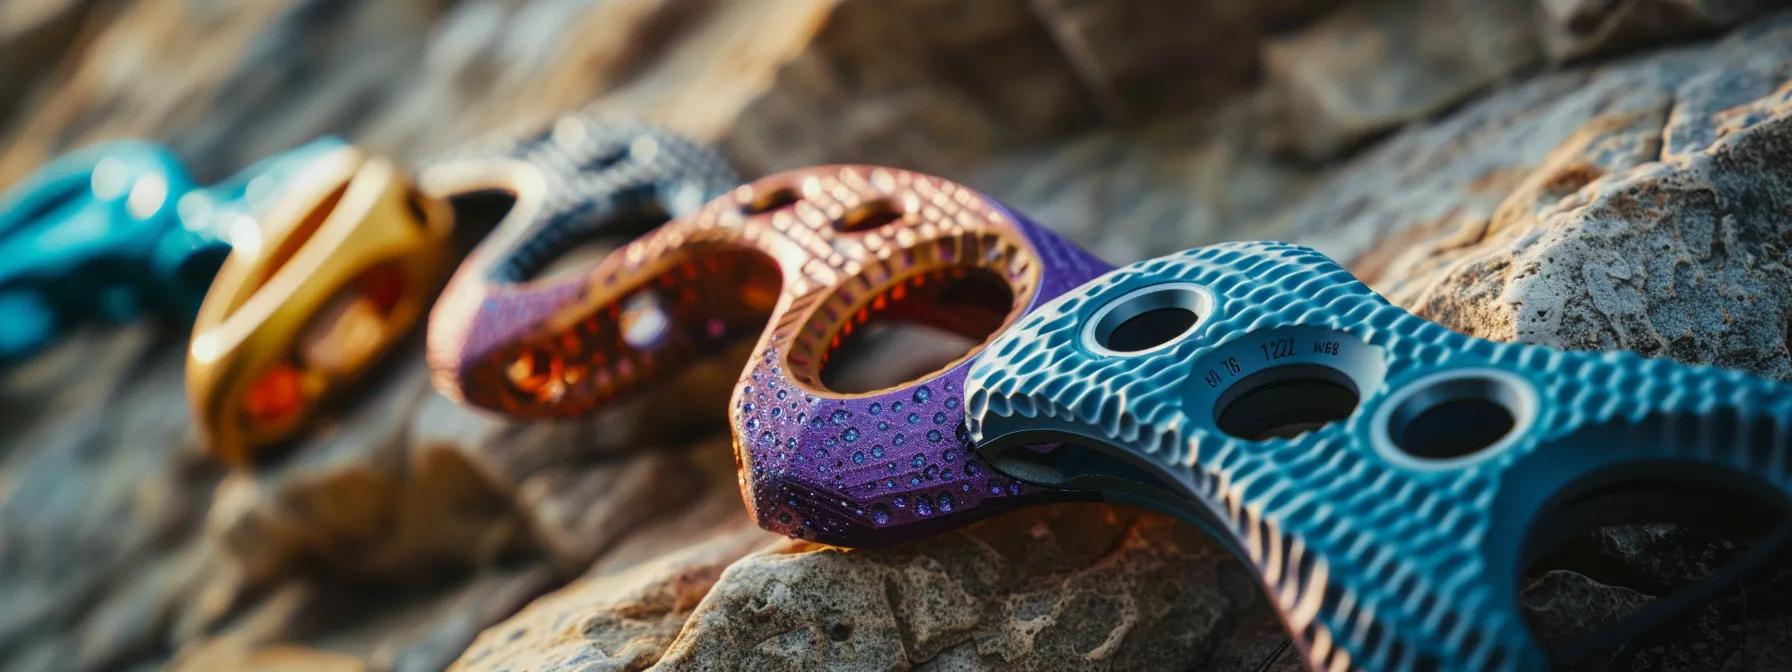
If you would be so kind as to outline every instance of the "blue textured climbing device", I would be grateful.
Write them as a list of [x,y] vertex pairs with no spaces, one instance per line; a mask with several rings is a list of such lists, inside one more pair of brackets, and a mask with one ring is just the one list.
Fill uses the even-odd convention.
[[247,221],[236,230],[256,233],[251,216],[278,192],[278,185],[323,150],[343,143],[336,138],[325,138],[254,164],[214,187],[199,190],[172,153],[159,145],[138,141],[114,141],[66,153],[19,182],[0,197],[0,367],[13,364],[42,349],[69,329],[90,320],[117,322],[132,319],[147,308],[181,322],[190,321],[227,252],[231,222]]
[[1197,249],[1120,268],[1062,296],[1025,318],[979,356],[966,384],[969,430],[990,467],[1038,485],[1099,490],[1107,499],[1161,509],[1208,530],[1254,568],[1314,670],[1528,670],[1573,661],[1666,621],[1763,566],[1792,536],[1783,523],[1740,560],[1595,636],[1547,649],[1525,623],[1517,597],[1521,571],[1570,528],[1632,520],[1668,494],[1743,494],[1784,513],[1792,499],[1792,387],[1735,372],[1619,353],[1574,352],[1467,337],[1392,306],[1332,261],[1310,249],[1282,243],[1233,243]]

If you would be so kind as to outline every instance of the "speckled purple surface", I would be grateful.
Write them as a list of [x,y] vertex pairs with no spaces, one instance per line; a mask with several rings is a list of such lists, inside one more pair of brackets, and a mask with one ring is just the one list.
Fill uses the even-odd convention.
[[[970,448],[964,423],[963,384],[972,361],[968,358],[929,376],[876,394],[846,398],[821,398],[790,383],[780,367],[781,349],[775,341],[755,363],[736,395],[738,455],[742,458],[742,487],[762,526],[796,537],[846,546],[886,545],[944,531],[1019,506],[1044,502],[1093,499],[1092,493],[1045,489],[1021,483],[989,470]],[[1013,210],[997,205],[1030,243],[1041,267],[1038,289],[1025,308],[1026,313],[1113,267]]]

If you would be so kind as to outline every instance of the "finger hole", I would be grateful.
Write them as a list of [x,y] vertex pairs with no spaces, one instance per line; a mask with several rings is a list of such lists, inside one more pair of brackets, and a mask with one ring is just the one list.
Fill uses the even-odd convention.
[[1394,410],[1388,431],[1394,446],[1408,455],[1425,460],[1442,460],[1469,456],[1494,446],[1512,432],[1519,406],[1518,393],[1509,381],[1483,376],[1472,376],[1427,383],[1425,388],[1409,396]]
[[833,228],[840,232],[861,232],[875,229],[899,221],[903,216],[900,210],[888,199],[878,198],[847,209],[843,215],[833,221]]
[[354,375],[368,366],[402,326],[394,323],[395,312],[404,300],[408,282],[401,266],[389,261],[372,266],[340,290],[309,319],[298,334],[297,349],[302,367],[336,376]]
[[[1708,463],[1666,459],[1622,465],[1582,477],[1551,498],[1538,512],[1525,532],[1518,599],[1530,630],[1561,666],[1598,659],[1621,668],[1644,664],[1624,656],[1643,655],[1663,642],[1703,640],[1696,622],[1718,619],[1741,603],[1744,582],[1782,556],[1792,535],[1786,497],[1758,476]],[[1651,416],[1619,433],[1606,427],[1583,430],[1560,441],[1590,448],[1607,442],[1700,442],[1716,452],[1729,445],[1751,454],[1785,449],[1771,418],[1747,423],[1731,412],[1711,416]]]
[[1502,453],[1527,434],[1539,415],[1539,400],[1529,380],[1508,371],[1487,368],[1443,370],[1409,382],[1395,389],[1379,410],[1372,427],[1374,448],[1389,462],[1414,470],[1433,470],[1458,468]]
[[1214,306],[1211,297],[1204,291],[1192,285],[1178,283],[1147,287],[1127,293],[1098,310],[1090,320],[1085,337],[1098,353],[1124,355],[1142,354],[1163,348],[1192,335]]
[[801,200],[799,195],[795,189],[788,186],[778,186],[755,191],[753,196],[740,207],[741,213],[749,216],[766,214],[787,208]]
[[920,273],[898,281],[871,295],[859,308],[843,319],[823,349],[818,375],[822,386],[836,392],[855,394],[893,387],[925,378],[972,352],[1004,325],[1015,303],[1015,293],[1006,280],[994,271],[976,266],[956,266]]
[[[494,229],[515,207],[517,200],[515,192],[505,189],[483,189],[452,194],[446,198],[453,217],[456,240],[464,238],[476,242]],[[470,248],[470,243],[461,245]]]
[[278,273],[315,234],[334,211],[350,185],[345,180],[316,204],[304,216],[283,238],[278,245],[267,251],[267,260],[263,267],[264,271],[256,285],[258,289]]
[[775,261],[760,251],[700,244],[685,248],[659,273],[623,287],[593,312],[564,329],[539,334],[495,354],[486,366],[497,366],[517,413],[539,417],[574,413],[602,406],[617,395],[669,376],[693,362],[726,352],[731,344],[762,332],[782,293],[782,275]]

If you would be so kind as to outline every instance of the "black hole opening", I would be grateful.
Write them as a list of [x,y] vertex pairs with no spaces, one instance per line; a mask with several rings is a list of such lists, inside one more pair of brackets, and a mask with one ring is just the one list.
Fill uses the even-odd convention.
[[1113,352],[1130,353],[1149,350],[1186,336],[1203,318],[1204,302],[1195,288],[1171,285],[1152,288],[1123,297],[1104,312],[1094,325],[1091,336],[1095,343]]
[[851,394],[884,389],[924,377],[969,354],[1005,323],[1013,307],[1014,293],[1005,280],[992,271],[971,266],[938,270],[902,281],[899,293],[895,285],[872,297],[838,329],[819,371],[821,384],[833,391]]
[[1663,462],[1628,466],[1589,478],[1540,510],[1526,532],[1518,601],[1527,625],[1560,666],[1592,661],[1602,669],[1638,669],[1663,667],[1656,657],[1696,642],[1720,660],[1740,650],[1744,637],[1711,642],[1705,631],[1709,624],[1733,621],[1748,607],[1766,613],[1786,608],[1765,576],[1753,590],[1747,581],[1777,558],[1784,568],[1783,552],[1791,530],[1780,495],[1706,464]]
[[835,230],[843,232],[855,232],[871,230],[899,220],[902,215],[892,203],[884,199],[876,199],[851,208],[833,223]]
[[623,145],[605,149],[586,161],[581,167],[585,172],[597,172],[611,169],[623,163],[629,156],[629,146]]
[[853,629],[851,625],[840,623],[836,623],[828,628],[827,633],[830,640],[834,642],[845,642],[851,638]]
[[1512,415],[1502,404],[1486,399],[1461,399],[1438,404],[1420,413],[1411,420],[1405,431],[1400,447],[1416,457],[1431,459],[1444,459],[1472,454],[1493,445],[1506,435],[1515,424]]
[[1341,371],[1318,365],[1297,364],[1268,369],[1248,375],[1229,387],[1216,404],[1215,422],[1221,430],[1234,437],[1254,441],[1293,438],[1331,423],[1348,418],[1357,408],[1359,395],[1354,384]]
[[448,197],[448,204],[452,212],[454,225],[452,234],[455,249],[463,255],[489,234],[514,206],[516,201],[516,195],[508,190],[492,189],[455,194]]
[[1134,352],[1146,350],[1169,341],[1196,324],[1199,318],[1193,311],[1179,307],[1167,307],[1144,312],[1124,321],[1110,333],[1104,346],[1117,352]]
[[758,195],[755,199],[741,207],[742,214],[753,215],[765,214],[791,206],[798,202],[800,198],[795,190],[789,187],[777,187]]
[[1518,394],[1512,383],[1488,377],[1464,377],[1424,383],[1425,387],[1413,393],[1398,405],[1390,417],[1388,435],[1395,447],[1407,454],[1420,459],[1439,460],[1468,456],[1490,448],[1509,434],[1517,423],[1515,412]]
[[426,228],[430,220],[425,209],[422,205],[422,195],[413,188],[407,190],[405,196],[405,205],[409,214],[412,218],[411,223],[419,228]]

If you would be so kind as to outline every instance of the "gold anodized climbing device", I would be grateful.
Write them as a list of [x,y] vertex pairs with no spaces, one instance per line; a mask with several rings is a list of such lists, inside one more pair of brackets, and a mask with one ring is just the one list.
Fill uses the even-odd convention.
[[188,353],[187,382],[190,407],[209,450],[231,465],[248,465],[262,449],[296,434],[322,408],[373,365],[428,309],[450,266],[451,210],[445,202],[419,193],[399,166],[350,146],[320,156],[292,180],[281,197],[260,217],[259,240],[237,240],[200,308]]

